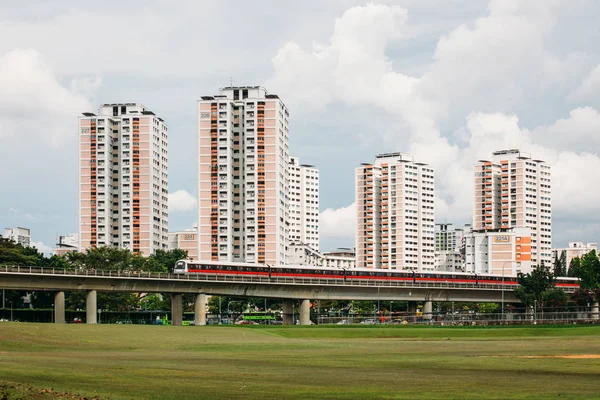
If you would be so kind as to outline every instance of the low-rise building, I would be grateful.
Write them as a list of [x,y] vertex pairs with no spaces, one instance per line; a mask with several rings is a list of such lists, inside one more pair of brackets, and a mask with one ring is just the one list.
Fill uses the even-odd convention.
[[452,272],[463,272],[465,269],[465,260],[464,253],[459,250],[439,250],[435,252],[435,271]]
[[567,248],[556,248],[552,249],[552,255],[553,263],[562,256],[563,251],[565,253],[566,261],[566,268],[568,269],[570,265],[572,260],[577,257],[581,257],[586,254],[593,250],[598,251],[598,243],[569,242]]
[[70,252],[79,252],[79,234],[70,234],[72,235],[59,236],[59,238],[55,248],[53,250],[53,255],[62,255],[66,254]]
[[347,248],[341,248],[336,251],[330,252],[323,252],[323,258],[322,265],[326,267],[343,268],[356,268],[356,254],[355,249]]
[[489,274],[511,276],[516,276],[518,272],[527,273],[531,272],[532,267],[531,256],[531,232],[529,228],[515,228],[504,230],[483,230],[473,231],[465,235],[465,271],[480,274]]
[[437,223],[435,226],[435,271],[458,272],[465,270],[465,259],[464,234],[471,232],[471,225],[467,224],[462,228],[455,228],[453,224],[449,223]]
[[293,242],[288,247],[288,251],[290,259],[290,263],[293,265],[312,266],[321,266],[323,261],[323,256],[321,253],[305,243],[299,242]]
[[194,260],[198,260],[198,237],[197,228],[192,228],[194,229],[173,232],[169,232],[167,245],[169,250],[177,249],[184,250],[188,252],[188,259]]
[[354,250],[348,248],[340,249],[337,251],[321,253],[305,243],[300,242],[296,242],[289,245],[290,260],[292,265],[311,266],[317,266],[339,268],[356,268],[356,255]]
[[5,230],[4,237],[13,241],[18,244],[20,244],[25,247],[29,247],[31,244],[31,234],[30,229],[21,227],[15,228],[6,228]]

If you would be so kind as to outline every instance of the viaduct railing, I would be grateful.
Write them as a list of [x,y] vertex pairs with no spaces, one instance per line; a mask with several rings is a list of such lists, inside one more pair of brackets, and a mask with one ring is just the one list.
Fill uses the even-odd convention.
[[[387,280],[348,279],[344,281],[340,279],[316,278],[278,277],[249,276],[245,275],[194,274],[185,274],[161,273],[126,271],[80,270],[72,270],[36,267],[14,267],[0,266],[0,273],[11,273],[59,276],[120,278],[148,280],[192,281],[205,282],[240,283],[255,283],[276,284],[309,285],[340,286],[405,288],[444,289],[469,289],[503,291],[512,291],[520,285],[510,284],[461,283],[449,282],[422,282]],[[563,288],[566,293],[574,292],[576,288]]]

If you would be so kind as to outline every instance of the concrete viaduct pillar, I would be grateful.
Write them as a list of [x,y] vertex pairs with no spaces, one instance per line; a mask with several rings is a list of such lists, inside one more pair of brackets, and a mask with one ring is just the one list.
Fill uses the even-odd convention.
[[432,301],[428,300],[427,299],[424,303],[423,310],[423,318],[426,320],[431,320],[432,318]]
[[282,306],[283,310],[282,317],[283,315],[283,324],[286,325],[293,325],[293,305],[292,300],[286,299],[284,299],[283,302]]
[[86,303],[86,324],[97,324],[97,293],[94,289],[87,292]]
[[310,325],[310,300],[302,300],[300,301],[299,312],[299,325]]
[[197,294],[195,301],[195,326],[202,326],[206,325],[206,294]]
[[60,291],[55,293],[54,306],[54,319],[55,323],[65,324],[65,295],[64,291]]
[[409,301],[407,302],[408,308],[408,316],[409,320],[416,321],[417,303],[416,301]]
[[181,326],[182,324],[183,311],[182,298],[182,294],[172,294],[172,315],[171,317],[173,326]]

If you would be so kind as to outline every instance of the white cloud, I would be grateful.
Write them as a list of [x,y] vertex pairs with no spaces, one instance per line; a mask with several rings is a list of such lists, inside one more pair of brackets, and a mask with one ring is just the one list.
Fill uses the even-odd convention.
[[169,212],[181,212],[190,211],[196,209],[197,205],[197,199],[188,192],[184,190],[178,190],[172,193],[169,193]]
[[560,119],[550,126],[537,128],[532,131],[533,139],[538,143],[546,145],[558,144],[561,149],[576,151],[584,149],[589,152],[600,153],[600,113],[595,109],[591,107],[582,107],[570,111],[568,118]]
[[354,238],[356,229],[356,204],[354,203],[346,207],[335,209],[328,208],[320,213],[320,232],[323,237]]
[[[493,1],[489,3],[489,13],[470,24],[461,25],[438,40],[429,70],[420,76],[409,76],[396,70],[385,54],[386,47],[401,38],[406,21],[406,11],[396,6],[374,5],[349,9],[337,20],[329,43],[305,50],[295,43],[286,43],[273,60],[275,73],[269,84],[280,93],[289,93],[296,108],[322,106],[335,101],[351,106],[374,106],[400,118],[409,129],[410,148],[402,147],[407,141],[405,134],[392,137],[374,132],[391,150],[408,150],[420,161],[430,163],[436,170],[437,220],[470,221],[472,212],[473,166],[479,159],[491,157],[493,151],[509,148],[518,148],[548,162],[553,168],[553,205],[555,214],[584,216],[594,211],[600,201],[600,192],[592,190],[573,196],[586,188],[597,188],[600,180],[593,172],[600,167],[600,159],[597,154],[600,117],[597,110],[587,107],[572,110],[569,117],[531,131],[519,124],[518,111],[539,104],[549,90],[562,90],[583,59],[573,54],[555,54],[548,49],[546,41],[554,28],[563,1]],[[342,235],[353,227],[336,225],[350,211],[345,207],[337,210],[329,209],[322,213],[323,237]],[[449,119],[460,120],[461,113],[467,116],[456,137],[445,137],[439,130],[440,123]],[[378,34],[361,35],[365,28]],[[320,101],[313,101],[316,93]]]
[[[0,57],[0,138],[4,140],[18,141],[24,143],[34,140],[39,140],[51,146],[56,147],[66,141],[75,139],[77,135],[77,115],[92,108],[86,97],[62,86],[51,68],[37,51],[30,49],[15,49]],[[87,93],[91,92],[88,84]]]
[[52,247],[47,245],[40,241],[38,242],[31,241],[31,246],[36,248],[39,252],[49,257],[52,253],[53,248]]
[[588,100],[597,98],[600,91],[600,65],[596,66],[582,82],[569,96],[569,100]]

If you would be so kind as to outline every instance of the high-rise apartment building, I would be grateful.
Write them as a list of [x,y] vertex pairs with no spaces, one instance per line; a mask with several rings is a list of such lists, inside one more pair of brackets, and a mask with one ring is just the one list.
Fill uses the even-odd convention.
[[378,154],[373,164],[364,164],[356,169],[356,197],[357,219],[356,246],[356,266],[360,267],[389,269],[434,270],[435,237],[434,224],[434,170],[426,164],[415,162],[412,156],[402,153]]
[[475,167],[475,202],[473,220],[473,231],[489,231],[506,230],[516,228],[529,228],[531,233],[531,260],[533,265],[550,265],[552,259],[551,242],[552,238],[551,217],[551,176],[550,167],[541,160],[532,159],[530,155],[517,150],[494,151],[492,161],[480,160]]
[[168,234],[168,129],[164,121],[143,105],[135,103],[103,104],[97,114],[86,112],[79,119],[79,237],[81,250],[103,246],[117,246],[147,256],[159,249],[167,250]]
[[199,260],[231,261],[282,264],[287,262],[287,248],[289,236],[289,187],[288,110],[279,97],[258,86],[224,87],[218,95],[202,97],[198,104],[199,169],[198,176],[198,230]]
[[465,228],[455,228],[453,224],[449,223],[435,223],[435,251],[446,251],[459,249],[462,245],[462,243],[465,232],[470,231],[470,225],[465,225]]
[[315,250],[319,251],[319,170],[312,165],[300,164],[297,157],[291,157],[289,165],[289,204],[290,226],[289,234],[290,242],[298,242],[306,244]]

